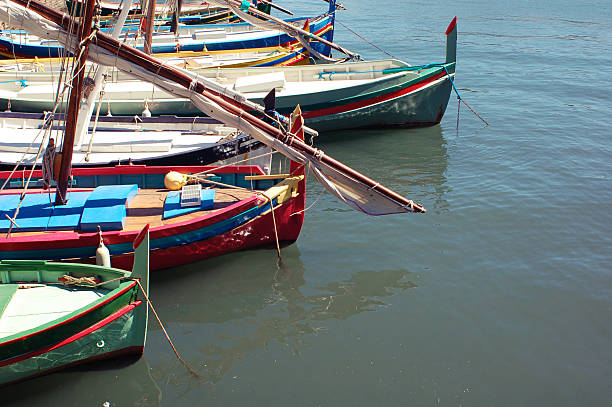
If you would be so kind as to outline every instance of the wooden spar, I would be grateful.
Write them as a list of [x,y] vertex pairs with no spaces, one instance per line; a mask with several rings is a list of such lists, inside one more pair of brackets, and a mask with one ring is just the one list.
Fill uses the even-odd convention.
[[152,42],[154,22],[156,1],[154,0],[148,0],[147,7],[145,30],[144,48],[144,52],[151,55],[152,49]]
[[[172,81],[187,89],[191,89],[195,92],[209,99],[259,129],[264,131],[284,143],[289,141],[292,147],[310,157],[314,157],[334,169],[358,181],[391,200],[410,208],[415,212],[426,212],[423,207],[383,186],[371,179],[330,157],[293,136],[284,134],[282,131],[245,111],[241,107],[236,105],[233,99],[206,88],[204,84],[198,81],[193,81],[193,77],[171,66],[164,64],[157,59],[143,52],[125,45],[105,34],[98,32],[95,41],[97,45],[121,58],[138,65],[145,70]],[[63,14],[44,5],[35,0],[12,0],[13,2],[29,8],[68,31],[74,31],[80,26],[76,23],[76,28],[70,24],[70,19]]]
[[[295,137],[285,134],[275,127],[259,119],[235,104],[233,99],[225,98],[220,94],[208,89],[201,82],[197,81],[192,89],[198,93],[220,105],[225,109],[256,127],[270,134],[283,143],[288,142],[294,148],[311,157],[315,156],[321,161],[333,168],[361,182],[385,196],[401,204],[412,207],[414,212],[426,212],[425,208],[400,195],[316,149]],[[113,39],[105,36],[98,36],[98,45],[114,53],[123,58],[165,78],[173,81],[190,90],[193,78],[172,67],[165,65],[158,60],[135,49],[117,45],[112,45]]]
[[170,31],[176,34],[178,33],[179,20],[182,6],[182,0],[175,0],[176,2],[176,8],[173,14]]
[[[323,38],[298,27],[291,25],[283,20],[261,11],[254,7],[250,6],[247,11],[256,16],[262,17],[266,19],[274,22],[282,26],[291,28],[301,34],[306,38],[314,39],[353,58],[360,59],[360,55],[350,51],[339,45],[329,41]],[[236,7],[240,8],[242,4],[240,0],[225,0]]]
[[71,169],[73,150],[79,109],[83,85],[85,66],[87,58],[92,25],[93,16],[95,4],[95,0],[88,0],[86,6],[83,21],[79,21],[77,36],[79,43],[82,48],[79,55],[72,73],[72,86],[69,97],[69,101],[66,124],[62,148],[62,154],[57,186],[56,193],[55,205],[65,205],[67,201],[66,195]]

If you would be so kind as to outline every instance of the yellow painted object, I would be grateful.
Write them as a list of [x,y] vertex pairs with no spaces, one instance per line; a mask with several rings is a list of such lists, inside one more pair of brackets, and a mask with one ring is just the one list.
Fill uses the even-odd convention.
[[164,184],[167,189],[174,191],[179,190],[187,184],[187,176],[178,172],[174,171],[170,171],[164,178]]
[[270,188],[262,193],[271,201],[276,198],[277,200],[277,205],[281,204],[298,195],[298,184],[304,177],[302,174],[301,176],[289,177],[284,180],[278,184]]
[[[294,52],[299,46],[287,48],[287,47],[274,46],[274,47],[244,49],[239,52],[235,50],[209,51],[181,51],[169,53],[157,53],[152,55],[157,58],[182,58],[186,61],[180,67],[186,69],[216,69],[218,66],[202,66],[195,61],[196,58],[210,56],[229,54],[250,53],[261,52],[262,56],[253,60],[233,63],[226,63],[221,66],[231,68],[249,67],[262,64],[268,64],[277,59],[279,60],[288,54]],[[36,66],[42,72],[60,67],[65,60],[62,58],[36,58],[23,58],[0,60],[0,71],[5,71],[7,67],[18,65],[32,64],[32,69]],[[304,58],[296,64],[310,64],[308,58]],[[281,65],[287,65],[293,63],[298,58],[293,58],[285,62]],[[71,63],[72,57],[64,58],[70,67]]]
[[42,72],[45,72],[45,70],[43,66],[40,62],[37,56],[35,56],[35,59],[34,57],[36,63],[39,67]]

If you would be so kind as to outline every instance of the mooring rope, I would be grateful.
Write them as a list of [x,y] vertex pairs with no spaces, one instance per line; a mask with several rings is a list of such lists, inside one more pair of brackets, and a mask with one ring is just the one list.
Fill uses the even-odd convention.
[[[152,303],[138,278],[130,279],[136,282],[142,293],[148,306],[153,313],[166,338],[180,362],[186,367],[191,374],[198,378],[201,378],[199,374],[185,362],[179,354],[174,344],[168,334]],[[96,282],[94,277],[74,277],[66,274],[62,276],[64,285],[82,285],[96,287],[120,280],[125,279],[125,277],[120,277],[101,282],[100,283]]]
[[[64,285],[86,285],[96,287],[98,286],[98,284],[95,277],[74,277],[66,274],[62,276]],[[108,283],[108,281],[107,281],[103,283]]]
[[280,261],[282,262],[282,258],[280,249],[280,245],[278,236],[277,225],[275,217],[275,210],[272,198],[269,197],[262,192],[258,191],[250,190],[246,188],[223,183],[206,179],[206,178],[199,177],[196,175],[191,175],[187,174],[187,177],[190,177],[202,182],[210,183],[215,185],[222,186],[245,191],[253,192],[258,195],[260,195],[267,200],[270,204],[274,230],[275,236],[275,240],[277,251],[278,256]]
[[338,20],[334,21],[339,24],[346,29],[367,43],[371,45],[380,51],[384,53],[392,58],[397,59],[397,58],[388,52],[378,46],[365,38]]
[[153,313],[157,321],[165,336],[176,356],[179,360],[187,369],[191,374],[198,378],[202,377],[192,368],[191,368],[187,362],[185,362],[179,354],[174,344],[168,334],[152,303],[142,285],[139,279],[135,279],[149,307]]
[[384,69],[380,70],[360,71],[343,71],[321,72],[319,74],[319,79],[323,79],[326,75],[330,81],[333,75],[343,75],[373,73],[392,74],[407,71],[415,71],[438,67],[443,68],[451,84],[453,89],[457,96],[458,102],[465,104],[472,113],[488,126],[490,124],[483,118],[472,108],[464,101],[454,83],[454,81],[445,64],[439,63],[432,63],[424,65],[410,66]]

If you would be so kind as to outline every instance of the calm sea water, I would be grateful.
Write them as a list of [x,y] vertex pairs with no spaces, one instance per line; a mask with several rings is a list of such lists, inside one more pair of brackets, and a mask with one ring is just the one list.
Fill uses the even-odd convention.
[[[443,61],[444,30],[454,15],[459,17],[459,42],[456,84],[465,100],[491,124],[487,128],[462,105],[457,132],[457,101],[453,96],[441,125],[425,129],[352,131],[322,135],[318,144],[328,153],[428,207],[428,214],[371,218],[348,209],[311,180],[305,226],[297,243],[282,250],[285,268],[277,269],[275,251],[259,250],[234,254],[153,275],[150,296],[182,356],[202,377],[193,377],[177,360],[154,320],[150,321],[146,355],[134,364],[50,375],[0,391],[0,405],[47,406],[101,406],[106,400],[114,406],[336,406],[405,405],[426,406],[608,406],[612,397],[612,214],[612,162],[610,106],[612,102],[612,6],[609,1],[577,2],[562,0],[499,2],[484,1],[422,2],[348,0],[338,20],[395,56],[414,64]],[[386,57],[339,25],[336,40],[370,59]],[[324,9],[325,3],[313,0],[280,3],[303,14]]]

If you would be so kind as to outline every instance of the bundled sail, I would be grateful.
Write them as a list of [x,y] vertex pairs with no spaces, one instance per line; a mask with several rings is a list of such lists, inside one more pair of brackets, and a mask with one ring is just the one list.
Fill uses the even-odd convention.
[[[111,37],[100,32],[93,33],[87,58],[101,65],[113,66],[139,79],[152,83],[165,91],[178,97],[187,98],[205,114],[249,134],[256,139],[309,168],[320,182],[333,194],[355,209],[370,215],[379,215],[409,212],[425,212],[424,208],[331,158],[322,151],[309,146],[286,130],[279,129],[254,116],[245,110],[263,112],[264,108],[247,100],[240,94],[190,72],[166,65],[162,62],[142,52],[124,45]],[[19,26],[40,37],[59,41],[74,54],[78,54],[82,45],[75,40],[78,24],[70,18],[35,1],[19,0],[0,0],[0,20]]]

